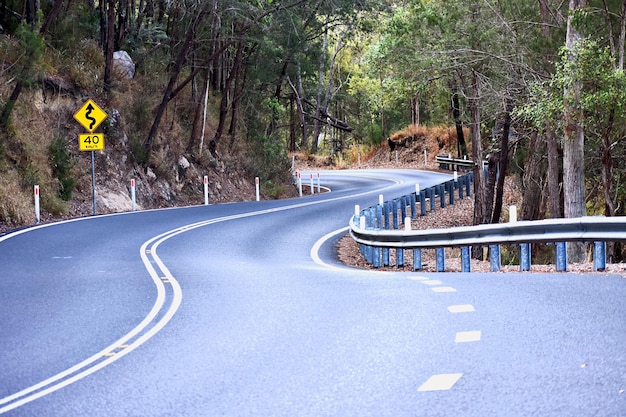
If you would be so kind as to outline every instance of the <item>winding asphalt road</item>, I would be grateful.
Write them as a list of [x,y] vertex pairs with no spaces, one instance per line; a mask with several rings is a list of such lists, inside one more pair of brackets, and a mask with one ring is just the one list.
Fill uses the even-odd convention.
[[0,238],[0,412],[10,416],[601,416],[626,416],[626,278],[617,275],[533,274],[390,273],[357,271],[336,264],[333,246],[344,232],[355,205],[368,206],[377,203],[379,192],[391,197],[413,191],[415,182],[427,187],[443,180],[442,174],[403,170],[323,172],[322,181],[332,192],[300,199],[203,206],[95,217],[32,228]]

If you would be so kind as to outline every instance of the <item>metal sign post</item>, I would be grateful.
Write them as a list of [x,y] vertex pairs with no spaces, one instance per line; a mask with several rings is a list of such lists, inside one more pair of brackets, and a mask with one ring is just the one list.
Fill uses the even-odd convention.
[[96,204],[95,183],[95,155],[94,151],[91,151],[91,157],[92,177],[92,191],[93,211],[93,215],[96,215],[97,211]]

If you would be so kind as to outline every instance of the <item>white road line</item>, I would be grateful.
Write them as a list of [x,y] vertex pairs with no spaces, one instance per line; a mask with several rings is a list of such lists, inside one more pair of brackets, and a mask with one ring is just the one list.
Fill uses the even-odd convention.
[[440,285],[443,283],[439,280],[423,280],[422,283],[426,285],[432,285],[432,286],[436,285]]
[[431,391],[442,391],[451,389],[461,377],[464,374],[460,373],[453,373],[451,374],[439,374],[431,376],[427,381],[418,388],[418,391],[422,392]]
[[458,332],[456,333],[455,342],[458,343],[473,342],[480,341],[481,339],[481,331],[464,331],[462,332]]
[[451,313],[460,313],[475,312],[475,308],[471,305],[469,304],[465,304],[467,305],[453,305],[448,307],[448,311]]
[[452,287],[448,287],[444,286],[445,287],[436,287],[432,288],[432,291],[439,293],[456,292],[456,289]]
[[424,281],[429,280],[429,278],[422,276],[409,276],[408,279],[413,280],[420,281]]

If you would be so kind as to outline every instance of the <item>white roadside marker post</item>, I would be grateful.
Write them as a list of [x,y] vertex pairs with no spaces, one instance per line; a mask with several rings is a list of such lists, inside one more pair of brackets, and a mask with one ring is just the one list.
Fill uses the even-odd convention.
[[131,203],[132,211],[136,211],[136,184],[135,179],[131,179]]
[[40,202],[39,189],[39,185],[34,185],[34,195],[35,209],[36,223],[39,224],[40,222]]

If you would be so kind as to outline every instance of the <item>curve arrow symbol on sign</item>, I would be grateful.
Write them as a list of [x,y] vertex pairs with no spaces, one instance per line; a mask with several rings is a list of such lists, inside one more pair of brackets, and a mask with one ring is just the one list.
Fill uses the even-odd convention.
[[91,116],[91,112],[95,110],[92,104],[90,102],[86,109],[85,118],[89,120],[90,120],[90,124],[88,130],[93,130],[94,126],[97,121],[96,118],[95,118]]

